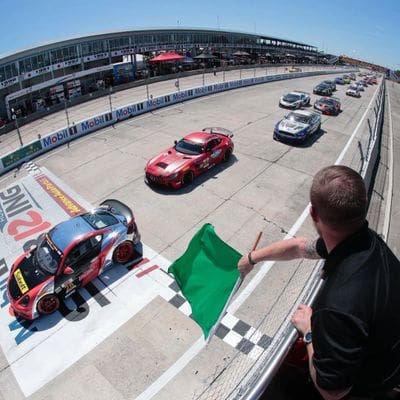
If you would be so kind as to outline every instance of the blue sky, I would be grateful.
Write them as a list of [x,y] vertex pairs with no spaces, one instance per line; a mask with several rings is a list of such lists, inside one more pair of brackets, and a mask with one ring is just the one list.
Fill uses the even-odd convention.
[[14,2],[7,0],[0,0],[0,7],[2,15],[0,27],[0,54],[10,53],[18,50],[61,39],[99,32],[150,27],[185,27],[216,28],[269,35],[294,40],[313,45],[326,52],[339,55],[343,54],[394,69],[400,69],[400,0],[336,0],[332,1],[296,0],[250,0],[246,1],[208,0],[195,1],[159,0],[142,1],[124,0],[113,1],[107,0],[21,0]]

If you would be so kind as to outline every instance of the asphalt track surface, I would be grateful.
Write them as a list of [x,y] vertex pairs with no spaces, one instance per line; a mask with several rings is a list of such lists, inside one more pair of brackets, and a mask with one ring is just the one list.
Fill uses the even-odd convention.
[[[299,218],[307,207],[309,186],[314,173],[323,166],[335,163],[368,108],[377,86],[367,87],[360,100],[344,95],[345,87],[338,86],[337,97],[341,98],[343,111],[338,117],[322,116],[322,128],[319,134],[305,146],[294,147],[272,140],[274,124],[287,112],[278,107],[279,96],[290,89],[309,91],[324,78],[310,77],[255,86],[226,92],[175,105],[125,121],[72,142],[34,160],[37,165],[47,169],[91,204],[98,204],[106,198],[117,198],[133,207],[144,244],[170,262],[183,254],[191,237],[205,222],[213,223],[218,235],[241,253],[247,253],[259,231],[263,231],[260,246],[284,237],[293,232],[297,235],[314,235],[310,221]],[[229,361],[239,358],[241,363],[252,363],[251,357],[243,352],[238,356],[236,346],[241,337],[233,334],[223,340],[215,336],[206,347],[200,329],[190,318],[160,294],[152,299],[104,340],[96,342],[96,331],[92,332],[94,345],[77,361],[26,398],[33,399],[173,399],[224,398],[214,392],[207,394],[207,389],[217,376],[221,375]],[[220,126],[233,130],[235,147],[233,156],[227,164],[215,167],[199,178],[189,187],[179,191],[155,190],[144,184],[144,167],[148,159],[187,133],[207,126]],[[314,264],[306,262],[287,262],[260,265],[247,277],[230,312],[231,320],[262,329],[261,334],[271,339],[293,306],[293,302],[310,274]],[[5,357],[0,353],[0,399],[26,399]],[[65,125],[65,115],[59,113],[21,129],[27,137],[51,131]],[[392,126],[399,123],[399,88],[394,86],[389,89],[393,119]],[[27,173],[23,168],[0,177],[0,187],[5,189]],[[80,106],[80,110],[95,106],[99,113],[107,108],[108,98],[101,104]],[[171,91],[162,86],[151,88],[155,95]],[[142,86],[140,96],[130,94],[132,101],[143,99],[146,93]],[[62,350],[54,347],[54,357],[64,354]],[[352,148],[347,156],[350,161],[357,152]],[[71,111],[72,119],[79,120],[78,111]],[[14,138],[0,138],[4,144]],[[260,324],[267,314],[268,324]],[[52,359],[44,359],[42,363],[52,363]],[[317,96],[311,94],[312,104]],[[394,145],[398,144],[398,138],[394,137]],[[392,213],[398,213],[398,209],[392,208]]]

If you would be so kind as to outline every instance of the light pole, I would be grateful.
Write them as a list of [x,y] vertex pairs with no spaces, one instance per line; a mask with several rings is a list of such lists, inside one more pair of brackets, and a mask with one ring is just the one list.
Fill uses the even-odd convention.
[[12,119],[15,120],[16,127],[19,140],[21,147],[23,147],[22,137],[21,136],[19,127],[18,118],[16,113],[14,109],[15,108],[11,108]]
[[112,112],[112,100],[111,96],[112,92],[112,87],[110,84],[109,89],[109,100],[110,108],[110,112]]
[[64,99],[64,105],[66,117],[67,123],[67,129],[69,133],[69,116],[67,106],[67,100],[65,96]]
[[144,69],[145,76],[146,88],[147,100],[149,100],[149,91],[148,82],[149,72],[147,68],[145,71]]

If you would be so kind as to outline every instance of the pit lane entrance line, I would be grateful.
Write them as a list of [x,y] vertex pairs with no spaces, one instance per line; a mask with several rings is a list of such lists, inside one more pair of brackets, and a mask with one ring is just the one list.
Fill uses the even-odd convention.
[[[200,337],[178,360],[144,391],[134,400],[150,400],[180,372],[207,344],[203,337]],[[234,300],[228,308],[228,313],[234,313],[243,303],[255,289],[276,261],[267,261],[262,264],[258,272],[243,290],[239,296]],[[357,133],[371,107],[371,105],[377,94],[380,84],[376,89],[369,104],[360,120],[335,163],[336,166],[341,162],[350,145]],[[308,203],[300,216],[283,239],[292,238],[304,222],[309,214],[310,203]]]

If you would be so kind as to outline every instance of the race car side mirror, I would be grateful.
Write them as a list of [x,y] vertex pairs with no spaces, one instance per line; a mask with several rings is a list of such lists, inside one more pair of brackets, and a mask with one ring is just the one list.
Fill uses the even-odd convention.
[[74,270],[69,266],[67,266],[64,270],[64,274],[66,275],[70,275],[74,273]]

